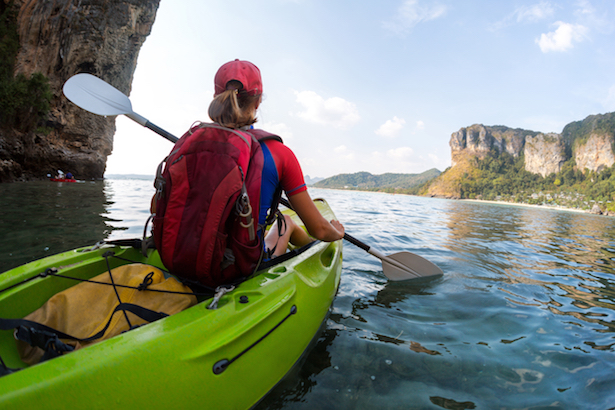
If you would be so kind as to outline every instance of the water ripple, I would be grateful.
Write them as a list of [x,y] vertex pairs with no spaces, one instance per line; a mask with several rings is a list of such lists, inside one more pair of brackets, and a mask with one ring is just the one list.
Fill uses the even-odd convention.
[[[342,282],[323,331],[301,363],[256,408],[261,409],[387,409],[410,408],[486,409],[561,408],[605,409],[613,407],[615,395],[615,219],[570,212],[375,193],[309,189],[312,195],[326,198],[349,233],[385,253],[410,251],[428,259],[444,269],[444,277],[425,281],[389,282],[382,272],[381,261],[345,242]],[[141,236],[153,190],[150,181],[111,180],[78,188],[46,184],[15,184],[4,186],[1,207],[6,211],[0,218],[0,263],[5,267],[104,238]]]

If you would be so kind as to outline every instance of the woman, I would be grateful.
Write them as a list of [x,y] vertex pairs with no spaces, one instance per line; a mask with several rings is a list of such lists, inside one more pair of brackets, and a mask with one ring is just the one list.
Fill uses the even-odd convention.
[[[284,190],[293,208],[304,223],[311,236],[322,241],[330,242],[342,239],[344,235],[344,227],[338,220],[327,221],[320,213],[309,196],[300,166],[293,152],[278,140],[267,140],[261,142],[265,162],[263,170],[260,202],[259,225],[263,225],[278,189]],[[253,64],[247,61],[234,60],[225,64],[219,69],[214,78],[215,88],[214,99],[209,107],[209,116],[215,122],[228,128],[249,130],[257,120],[256,112],[260,104],[263,90],[260,70]],[[264,240],[265,250],[270,258],[285,253],[289,242],[298,246],[302,246],[312,241],[309,235],[287,215],[273,224]]]

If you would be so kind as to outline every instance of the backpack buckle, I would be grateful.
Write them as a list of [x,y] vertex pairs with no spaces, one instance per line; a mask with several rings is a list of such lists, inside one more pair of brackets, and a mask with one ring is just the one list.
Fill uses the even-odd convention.
[[239,197],[237,202],[236,209],[240,217],[246,220],[245,224],[241,219],[239,223],[242,228],[247,228],[249,233],[249,238],[252,242],[255,238],[255,233],[254,220],[252,216],[252,208],[247,193],[243,192],[241,196]]

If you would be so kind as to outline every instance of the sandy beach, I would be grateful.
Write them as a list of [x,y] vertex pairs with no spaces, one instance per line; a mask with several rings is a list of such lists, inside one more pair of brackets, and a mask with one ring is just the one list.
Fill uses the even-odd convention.
[[530,207],[534,208],[564,211],[582,213],[591,214],[588,210],[584,210],[576,208],[569,208],[561,206],[556,206],[540,205],[520,203],[511,202],[503,201],[483,200],[473,199],[458,199],[461,201],[480,203],[494,204],[515,206],[526,207]]
[[[555,206],[531,204],[519,203],[504,201],[469,199],[460,199],[440,198],[443,199],[448,199],[452,200],[479,203],[501,205],[512,206],[527,207],[570,212],[583,213],[593,215],[598,215],[596,214],[592,214],[589,210],[585,210],[576,208],[572,208],[561,206]],[[354,191],[361,192],[369,192],[390,195],[410,195],[410,194],[393,193],[381,191],[373,191],[343,188],[329,188],[315,187],[313,188],[328,190]],[[601,216],[612,216],[604,213]],[[421,197],[420,195],[411,195]]]

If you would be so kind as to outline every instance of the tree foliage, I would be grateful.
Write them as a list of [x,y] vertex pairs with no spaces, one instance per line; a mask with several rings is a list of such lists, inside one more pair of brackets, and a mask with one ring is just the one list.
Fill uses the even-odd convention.
[[419,174],[406,174],[388,173],[380,175],[376,175],[366,172],[360,172],[352,174],[342,174],[331,177],[318,182],[313,186],[324,188],[341,188],[363,190],[382,191],[394,193],[416,193],[416,189],[421,185],[431,180],[440,174],[439,170],[434,168]]
[[[541,203],[555,201],[557,197],[566,200],[569,206],[588,207],[590,203],[597,202],[607,204],[615,199],[615,164],[611,167],[598,172],[586,170],[583,172],[577,169],[573,158],[564,163],[560,172],[543,177],[529,172],[524,169],[524,156],[516,158],[506,153],[491,155],[481,159],[477,159],[477,166],[475,172],[465,175],[461,182],[461,197],[467,199],[474,199],[497,200],[505,198],[514,202]],[[611,208],[611,205],[604,205],[603,208]]]
[[29,78],[22,74],[14,76],[14,67],[19,47],[19,39],[16,20],[17,14],[12,1],[7,4],[3,2],[0,6],[0,126],[6,129],[15,129],[25,132],[31,131],[44,120],[50,108],[52,95],[47,77],[40,73],[34,73]]

